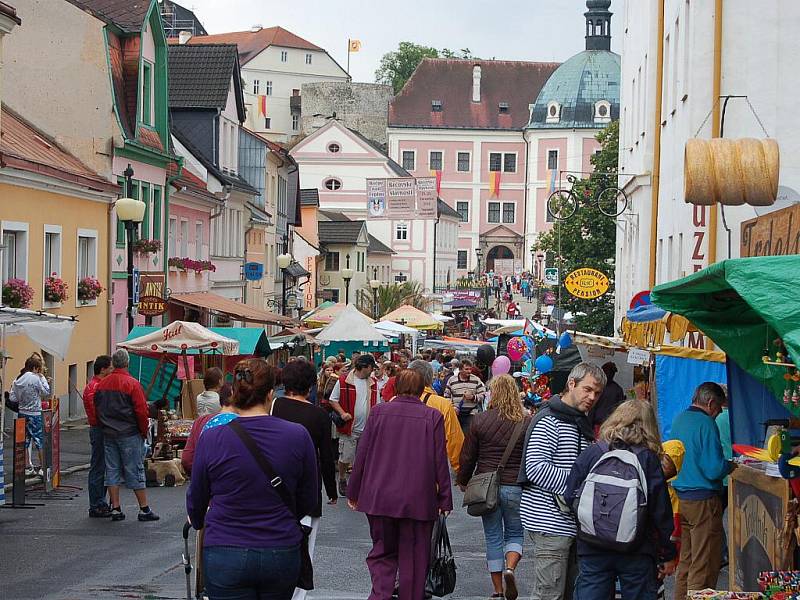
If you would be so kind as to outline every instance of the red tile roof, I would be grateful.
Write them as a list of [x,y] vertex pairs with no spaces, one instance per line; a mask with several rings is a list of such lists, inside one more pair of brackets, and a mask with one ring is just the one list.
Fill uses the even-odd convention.
[[[172,184],[178,189],[185,187],[191,192],[204,197],[210,200],[218,201],[219,200],[213,193],[208,190],[206,182],[187,169],[183,168],[180,176]],[[168,173],[170,177],[174,177],[177,173],[177,163],[171,162],[168,168]]]
[[164,152],[164,148],[158,133],[155,131],[139,125],[137,138],[139,142],[147,146],[160,152]]
[[[276,46],[311,50],[324,51],[324,49],[308,41],[281,27],[275,27],[263,28],[255,32],[251,31],[243,31],[204,36],[195,36],[189,40],[189,44],[227,43],[236,44],[239,50],[240,63],[244,65],[270,46]],[[174,39],[170,43],[177,43]]]
[[21,25],[21,21],[17,15],[15,8],[4,2],[0,1],[0,15],[4,15],[14,21],[17,25]]
[[[448,59],[424,59],[389,106],[389,127],[461,128],[484,129],[522,129],[529,121],[529,105],[535,102],[539,92],[559,64],[516,61]],[[473,68],[475,64],[481,66],[480,102],[472,102]],[[442,112],[432,112],[432,103],[435,99],[442,102]],[[508,103],[508,113],[500,113],[499,103]]]
[[41,174],[96,190],[111,191],[118,191],[120,187],[105,179],[59,146],[50,138],[5,106],[2,106],[2,129],[0,133],[0,167],[9,167]]
[[150,0],[67,0],[78,7],[88,12],[104,22],[111,24],[128,33],[140,32],[151,3]]

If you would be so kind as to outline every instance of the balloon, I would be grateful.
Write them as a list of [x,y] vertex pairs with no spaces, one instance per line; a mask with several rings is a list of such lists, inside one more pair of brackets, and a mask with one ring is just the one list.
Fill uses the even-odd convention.
[[527,359],[529,360],[526,360],[523,366],[523,371],[531,375],[534,371],[534,365],[532,359]]
[[569,333],[565,331],[559,338],[558,345],[563,349],[568,348],[573,345],[573,341]]
[[477,353],[477,360],[482,364],[487,365],[491,365],[495,358],[495,351],[494,347],[490,344],[483,344],[478,348]]
[[507,350],[508,356],[512,361],[519,361],[528,350],[528,346],[522,338],[518,337],[513,337],[508,342],[506,350]]
[[554,365],[553,359],[547,355],[542,355],[537,358],[534,364],[537,371],[543,374],[547,373],[551,371]]
[[501,356],[496,357],[491,366],[491,371],[493,376],[497,376],[508,373],[511,366],[511,362],[507,356]]

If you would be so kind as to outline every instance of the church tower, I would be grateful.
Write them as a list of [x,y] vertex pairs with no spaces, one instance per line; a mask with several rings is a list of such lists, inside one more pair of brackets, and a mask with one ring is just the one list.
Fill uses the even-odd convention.
[[587,0],[586,4],[588,10],[584,15],[586,18],[586,50],[603,50],[610,51],[611,47],[611,18],[612,14],[609,9],[611,4],[611,0]]

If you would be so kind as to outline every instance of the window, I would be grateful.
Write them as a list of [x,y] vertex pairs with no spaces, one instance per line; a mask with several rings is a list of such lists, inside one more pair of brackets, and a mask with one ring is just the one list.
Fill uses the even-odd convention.
[[325,188],[329,190],[334,191],[341,189],[342,185],[341,181],[337,179],[333,178],[328,178],[330,179],[325,180],[324,184]]
[[141,199],[145,205],[145,210],[143,220],[140,226],[140,238],[145,239],[150,239],[150,222],[151,218],[150,213],[150,184],[146,183],[141,183]]
[[438,100],[432,100],[431,104],[431,108],[432,112],[442,112],[443,108],[443,106],[442,101]]
[[512,153],[505,153],[503,161],[503,171],[506,172],[512,173],[516,172],[516,154]]
[[203,229],[203,221],[197,221],[195,225],[195,255],[197,260],[204,260],[203,243],[204,232]]
[[462,172],[468,172],[470,169],[470,152],[458,152],[457,157],[457,171]]
[[330,300],[337,303],[339,302],[340,294],[338,289],[327,289],[322,291],[324,295],[329,297]]
[[296,132],[299,128],[299,115],[297,114],[293,114],[292,117],[292,130]]
[[549,150],[547,157],[547,168],[552,171],[558,169],[558,150]]
[[3,229],[2,242],[5,247],[2,252],[3,262],[3,271],[2,273],[3,281],[13,278],[17,278],[27,280],[27,241],[28,227],[26,223],[16,223],[2,222]]
[[152,192],[153,196],[153,200],[152,204],[153,208],[152,216],[152,238],[159,240],[161,239],[161,216],[162,191],[160,187],[154,186]]
[[509,106],[507,102],[500,102],[499,105],[498,109],[500,114],[508,114],[509,112]]
[[327,252],[325,259],[325,270],[330,272],[339,271],[340,269],[339,265],[340,263],[340,256],[339,252]]
[[97,232],[93,230],[84,230],[78,229],[77,270],[78,281],[86,277],[96,277],[97,247]]
[[44,242],[44,278],[48,277],[52,275],[59,276],[61,271],[61,227],[57,226],[45,225]]
[[469,222],[469,201],[456,201],[456,211],[459,213],[461,222]]
[[402,167],[406,170],[411,171],[415,171],[415,151],[411,150],[403,150],[402,153]]
[[513,224],[515,221],[515,203],[503,203],[503,207],[502,222],[508,224]]
[[443,155],[441,151],[431,151],[429,154],[429,169],[432,171],[437,171],[442,170]]
[[500,210],[501,202],[488,202],[488,223],[500,223]]
[[188,251],[189,225],[187,220],[181,220],[180,227],[180,257],[188,257]]
[[312,54],[308,53],[306,53],[305,56],[305,64],[310,65],[312,64]]
[[268,118],[268,117],[264,119],[265,124],[264,127],[266,129],[271,129],[271,118]]
[[546,123],[557,123],[560,121],[561,105],[556,102],[549,102],[547,105]]
[[285,62],[284,63],[288,61],[288,51],[282,50],[280,56],[281,62]]
[[148,125],[152,125],[152,66],[148,61],[143,61],[142,80],[141,118],[142,122]]
[[272,81],[269,80],[265,82],[265,95],[269,95],[268,96],[272,95],[272,87],[273,89]]
[[328,152],[333,153],[339,153],[341,149],[340,145],[337,143],[330,143],[327,147]]
[[602,100],[595,103],[594,120],[597,123],[609,123],[611,120],[611,106],[609,102],[604,100]]
[[405,223],[397,223],[395,229],[395,239],[399,241],[406,241],[408,238],[408,225]]
[[[176,244],[177,232],[177,218],[170,218],[169,222],[168,241],[168,247],[171,253],[175,253],[177,248]],[[218,239],[222,237],[219,235]]]
[[457,259],[457,269],[467,269],[467,264],[468,254],[467,250],[458,250]]
[[502,153],[489,153],[489,172],[496,172],[501,170],[502,162]]
[[253,83],[253,94],[258,95],[260,92],[260,80],[254,78]]
[[365,272],[365,256],[363,252],[358,252],[357,257],[357,261],[358,265],[357,270],[360,272]]

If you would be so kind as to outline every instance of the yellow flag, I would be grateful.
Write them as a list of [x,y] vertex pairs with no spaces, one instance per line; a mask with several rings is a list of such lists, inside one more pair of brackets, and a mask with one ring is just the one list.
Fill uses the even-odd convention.
[[354,53],[360,51],[361,47],[361,41],[359,40],[352,39],[350,40],[349,41],[349,51],[350,53]]

